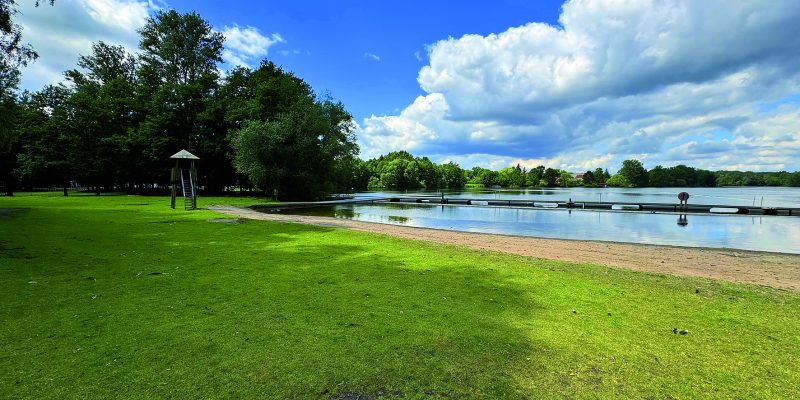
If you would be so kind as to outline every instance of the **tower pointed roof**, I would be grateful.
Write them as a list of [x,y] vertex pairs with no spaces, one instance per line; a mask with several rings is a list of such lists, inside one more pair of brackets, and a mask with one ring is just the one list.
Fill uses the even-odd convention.
[[199,157],[196,156],[184,149],[169,157],[172,159],[188,159],[199,160]]

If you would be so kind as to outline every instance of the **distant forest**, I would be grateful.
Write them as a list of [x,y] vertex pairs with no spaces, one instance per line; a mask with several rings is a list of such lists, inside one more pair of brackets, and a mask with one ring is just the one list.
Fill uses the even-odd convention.
[[0,2],[0,33],[3,45],[0,49],[0,189],[10,195],[16,190],[50,187],[85,186],[98,193],[105,191],[149,192],[165,190],[170,183],[170,156],[183,148],[200,157],[198,164],[198,184],[208,193],[251,190],[278,195],[284,200],[321,198],[331,193],[358,190],[458,189],[467,186],[500,187],[614,186],[623,187],[667,186],[800,186],[800,173],[710,171],[684,166],[644,168],[638,160],[627,160],[613,177],[604,169],[570,172],[544,166],[528,169],[517,166],[496,171],[479,167],[466,170],[451,162],[441,164],[400,151],[365,161],[358,158],[354,120],[342,103],[318,94],[303,80],[266,59],[256,68],[239,67],[220,73],[224,37],[197,13],[181,14],[173,10],[157,12],[140,31],[139,51],[133,55],[119,45],[95,42],[91,54],[75,55],[79,68],[64,72],[65,81],[34,92],[18,92],[21,67],[36,60],[36,51],[19,43],[21,27],[12,23],[14,2]]
[[354,175],[351,188],[358,190],[375,189],[406,190],[411,189],[443,189],[462,188],[466,186],[515,188],[528,187],[573,187],[577,186],[592,187],[706,187],[729,186],[800,186],[800,172],[759,172],[711,171],[680,165],[669,167],[657,166],[647,171],[639,160],[624,160],[618,173],[612,176],[607,169],[598,168],[578,173],[543,166],[527,169],[519,165],[496,171],[480,167],[463,170],[455,163],[435,164],[426,157],[416,157],[403,150],[366,161],[358,160],[353,167]]

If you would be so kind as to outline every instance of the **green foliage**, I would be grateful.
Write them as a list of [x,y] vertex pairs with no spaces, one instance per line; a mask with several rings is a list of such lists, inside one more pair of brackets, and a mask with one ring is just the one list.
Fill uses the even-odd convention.
[[[306,82],[289,72],[285,71],[270,61],[264,60],[255,71],[242,67],[238,67],[229,73],[226,77],[218,95],[217,101],[224,110],[224,128],[233,130],[241,128],[247,121],[271,121],[283,114],[299,114],[316,107],[315,103],[319,102],[310,86]],[[356,166],[354,161],[342,159],[340,164],[336,162],[335,181],[346,187],[352,185],[355,178],[355,172],[341,170],[345,165]],[[348,115],[341,123],[349,126],[351,122]],[[244,180],[247,181],[247,174],[243,174]],[[224,153],[232,153],[232,150]]]
[[440,176],[441,176],[440,185],[441,188],[454,189],[459,189],[464,187],[466,183],[466,178],[464,172],[459,165],[453,162],[449,162],[439,166]]
[[274,120],[268,121],[251,120],[244,123],[242,128],[231,133],[231,143],[234,150],[234,164],[238,172],[246,175],[255,186],[268,193],[277,190],[281,199],[289,200],[318,198],[334,190],[341,175],[336,173],[338,162],[349,162],[357,154],[352,120],[341,104],[326,101],[321,103],[307,102],[304,109],[296,109],[291,112],[278,114]]
[[610,178],[605,182],[607,186],[612,187],[631,187],[632,185],[631,183],[625,175],[618,173]]
[[582,180],[583,185],[587,187],[592,187],[596,186],[594,172],[590,171],[586,171],[583,175]]
[[[215,193],[235,184],[252,187],[248,174],[236,174],[231,160],[233,149],[229,141],[229,133],[245,126],[248,121],[282,124],[291,121],[289,132],[280,146],[286,146],[283,160],[270,160],[265,170],[278,168],[282,175],[273,182],[288,196],[316,196],[327,190],[342,190],[368,180],[361,162],[354,157],[357,152],[351,117],[340,103],[316,97],[308,84],[266,60],[255,70],[236,68],[221,81],[218,71],[224,38],[196,13],[183,14],[170,10],[159,12],[150,18],[140,32],[140,53],[132,56],[122,47],[99,42],[93,45],[91,54],[79,56],[79,69],[64,72],[71,85],[50,87],[28,96],[17,106],[14,101],[0,103],[4,109],[17,111],[3,112],[3,128],[14,126],[11,133],[0,132],[0,154],[5,157],[0,166],[0,181],[15,170],[27,186],[44,186],[74,181],[93,187],[140,189],[153,184],[166,185],[170,166],[169,156],[183,147],[200,157],[198,184]],[[240,160],[239,166],[253,173],[259,169]],[[290,185],[290,179],[302,179],[306,181]],[[261,185],[264,178],[254,178]],[[261,149],[268,153],[276,149]]]
[[134,180],[147,182],[162,181],[166,175],[164,171],[169,166],[168,157],[180,149],[186,149],[200,157],[199,182],[217,192],[234,180],[234,173],[227,156],[230,152],[223,123],[225,110],[218,96],[219,84],[218,64],[222,61],[223,36],[212,28],[210,23],[195,13],[181,14],[173,10],[159,12],[148,20],[140,32],[141,65],[137,73],[139,82],[139,95],[145,117],[138,127],[138,133],[134,138],[133,145],[141,150],[141,161]]
[[597,184],[604,184],[611,177],[606,169],[605,171],[601,168],[596,168],[593,173],[594,181]]
[[66,77],[74,83],[67,100],[70,110],[71,139],[74,143],[73,158],[69,160],[69,165],[76,169],[71,178],[93,187],[113,187],[116,180],[130,180],[130,173],[122,166],[135,160],[135,155],[131,155],[127,150],[130,143],[130,132],[138,127],[141,120],[141,110],[135,98],[137,64],[135,58],[122,47],[98,42],[93,45],[92,54],[81,56],[78,64],[84,69],[67,71]]
[[526,172],[518,163],[515,167],[511,167],[502,169],[498,172],[498,185],[505,187],[520,187],[525,186],[526,178]]
[[552,187],[557,186],[557,181],[561,175],[561,171],[551,168],[546,168],[543,175],[543,179],[545,182],[547,187]]
[[[457,164],[436,165],[426,157],[415,157],[405,152],[394,152],[370,161],[358,160],[352,118],[340,103],[317,97],[307,82],[265,59],[256,69],[237,67],[220,77],[219,70],[225,38],[197,13],[182,14],[174,10],[160,11],[150,17],[140,31],[140,50],[137,54],[129,54],[123,46],[96,42],[90,54],[78,56],[79,69],[64,71],[69,84],[49,86],[35,93],[15,94],[20,67],[36,58],[35,51],[21,42],[21,28],[12,22],[16,12],[14,0],[0,0],[0,178],[10,190],[18,183],[25,187],[65,185],[72,180],[99,190],[121,189],[131,192],[154,186],[165,187],[169,182],[170,155],[184,148],[200,157],[198,182],[207,192],[220,192],[233,186],[281,191],[288,198],[313,198],[330,191],[376,189],[410,190],[417,189],[463,188],[466,184],[492,187],[556,186],[573,184],[561,170],[539,166],[528,171],[519,165],[495,171],[479,167],[464,172]],[[680,165],[668,168],[658,166],[648,173],[639,160],[626,160],[619,171],[632,186],[800,185],[799,173],[712,172]],[[611,177],[605,169],[587,171],[581,183],[586,186],[601,185]],[[243,143],[268,143],[267,149],[247,149]]]
[[472,170],[465,171],[466,177],[468,182],[472,184],[482,185],[486,187],[491,187],[499,184],[499,172],[476,166],[471,169]]
[[[37,59],[38,55],[31,46],[22,42],[22,27],[14,22],[14,18],[18,13],[15,0],[0,0],[0,180],[5,184],[6,194],[13,194],[14,184],[16,180],[15,171],[18,167],[17,156],[21,150],[20,133],[17,129],[18,111],[17,99],[14,93],[18,86],[21,74],[20,69]],[[38,7],[40,3],[38,0],[34,3]],[[49,4],[53,5],[53,0],[49,0]]]
[[526,176],[526,186],[541,186],[539,182],[543,179],[546,168],[541,165],[537,167],[530,170]]
[[221,89],[223,93],[222,97],[227,105],[226,121],[233,127],[238,128],[246,120],[267,120],[279,114],[293,111],[316,99],[311,87],[304,81],[290,72],[285,71],[271,61],[265,60],[260,63],[258,68],[254,70],[238,66],[225,77],[225,83]]
[[22,149],[18,157],[18,173],[27,176],[34,182],[44,182],[53,181],[66,187],[70,178],[78,172],[79,164],[78,141],[75,135],[75,127],[71,118],[74,110],[70,100],[71,93],[66,87],[49,85],[43,90],[21,100],[17,124]]
[[792,173],[784,171],[776,172],[757,172],[725,171],[719,171],[715,173],[716,175],[716,182],[717,186],[800,186],[800,172],[796,172]]
[[655,167],[648,172],[649,186],[660,187],[712,187],[716,186],[716,177],[713,172],[680,165],[674,167],[664,168],[660,165]]
[[282,114],[281,117],[272,122],[258,121],[246,121],[241,129],[231,132],[231,142],[236,154],[233,160],[235,168],[241,173],[247,176],[252,184],[266,192],[270,188],[277,188],[286,172],[279,164],[269,162],[278,158],[286,158],[288,154],[280,154],[285,149],[281,146],[286,137],[290,135],[293,128],[291,120],[287,114]]
[[623,165],[618,174],[624,176],[631,186],[638,187],[646,187],[648,184],[648,175],[647,171],[639,160],[632,159],[623,161]]
[[576,185],[576,183],[571,173],[564,171],[563,170],[560,174],[559,181],[559,185],[563,187],[572,187]]
[[364,162],[370,176],[367,180],[369,189],[407,190],[422,189],[434,190],[439,189],[460,189],[466,185],[468,178],[467,173],[457,164],[452,162],[436,165],[426,157],[415,157],[404,150],[387,154]]
[[16,154],[20,152],[18,148],[20,144],[18,135],[18,131],[16,128],[19,108],[15,100],[10,96],[5,98],[0,98],[0,180],[5,184],[5,195],[12,195],[14,190],[14,183],[16,179],[13,173],[17,166]]
[[214,30],[208,22],[195,12],[181,14],[174,10],[158,11],[155,16],[148,18],[147,23],[139,32],[141,37],[139,46],[142,51],[143,75],[149,78],[155,78],[163,84],[185,85],[216,78],[217,74],[217,64],[222,61],[221,55],[224,39],[222,34]]
[[[38,55],[34,49],[29,45],[22,42],[22,27],[15,23],[13,19],[18,13],[15,0],[0,0],[0,100],[11,95],[11,92],[18,86],[20,75],[20,68],[26,66],[37,59]],[[38,7],[39,3],[37,0],[36,4]]]
[[794,172],[796,173],[792,173],[788,180],[788,186],[799,187],[800,187],[800,172]]
[[[367,161],[363,164],[369,175],[367,179],[361,178],[360,182],[366,181],[367,185],[359,188],[398,190],[423,189],[433,190],[446,188],[453,189],[461,189],[467,184],[468,174],[459,167],[457,163],[450,162],[439,165],[435,164],[426,157],[416,157],[405,151],[397,151]],[[363,172],[359,173],[363,177]]]

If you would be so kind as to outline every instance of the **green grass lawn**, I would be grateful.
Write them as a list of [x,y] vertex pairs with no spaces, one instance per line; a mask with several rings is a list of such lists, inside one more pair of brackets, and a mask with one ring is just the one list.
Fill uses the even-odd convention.
[[[0,398],[329,398],[364,399],[381,397],[426,398],[790,398],[800,396],[800,295],[778,290],[699,279],[673,277],[470,250],[339,229],[257,221],[234,224],[207,222],[222,215],[207,211],[170,210],[165,197],[35,195],[0,199]],[[255,203],[254,199],[200,199],[200,203]],[[672,333],[674,328],[689,330],[686,335]]]

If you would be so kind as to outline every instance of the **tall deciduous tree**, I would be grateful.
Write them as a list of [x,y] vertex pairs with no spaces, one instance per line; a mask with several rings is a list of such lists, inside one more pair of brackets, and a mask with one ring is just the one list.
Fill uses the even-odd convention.
[[610,187],[630,187],[631,183],[626,176],[620,173],[617,173],[606,181],[606,184]]
[[560,180],[559,182],[560,186],[565,187],[570,187],[575,186],[575,182],[573,177],[572,174],[566,171],[561,171],[559,178]]
[[309,98],[288,112],[282,112],[269,121],[250,120],[245,122],[241,129],[231,132],[231,142],[234,152],[233,163],[237,170],[248,177],[253,184],[267,192],[278,191],[280,197],[286,199],[302,199],[317,198],[337,188],[337,166],[341,163],[348,163],[357,154],[358,148],[355,142],[355,125],[341,103],[335,103],[329,100],[318,102]]
[[644,187],[648,185],[648,175],[647,171],[639,160],[633,159],[623,161],[622,167],[619,172],[619,174],[623,175],[632,186],[639,187]]
[[546,169],[543,165],[531,169],[528,173],[526,177],[526,186],[538,186],[540,181],[543,179],[544,173]]
[[466,178],[463,171],[458,164],[451,161],[440,166],[441,182],[441,188],[458,189],[463,188],[466,182]]
[[[18,109],[16,96],[14,92],[19,84],[20,74],[20,67],[25,66],[36,59],[38,55],[30,45],[22,42],[22,28],[13,22],[13,17],[18,13],[15,0],[0,0],[0,180],[5,186],[6,195],[12,195],[15,181],[14,171],[17,167],[17,160],[20,147],[18,132],[15,128],[18,117],[17,113]],[[36,0],[35,5],[39,5],[40,1]],[[53,5],[53,0],[48,2]]]
[[72,127],[74,111],[69,101],[71,93],[69,89],[61,85],[49,85],[41,91],[22,98],[17,126],[22,146],[19,156],[19,173],[26,176],[33,182],[56,183],[63,185],[65,197],[70,180],[76,178],[78,166],[76,158],[80,157],[76,148],[75,131]]
[[560,171],[556,169],[551,168],[547,168],[544,172],[543,176],[543,180],[546,182],[548,187],[556,186],[556,180],[561,177],[560,176]]
[[584,187],[585,186],[590,186],[588,187],[595,186],[596,184],[594,172],[590,171],[592,170],[587,170],[584,174],[582,178]]
[[210,24],[196,13],[181,14],[174,10],[162,11],[151,17],[140,31],[141,67],[139,71],[139,97],[145,105],[146,117],[140,126],[135,146],[141,148],[143,159],[139,170],[143,173],[139,180],[163,181],[169,156],[183,147],[201,157],[200,183],[204,185],[212,184],[220,189],[225,179],[221,176],[232,171],[224,169],[227,154],[226,133],[221,125],[222,113],[215,107],[213,94],[218,88],[218,65],[222,60],[221,55],[224,39],[221,34],[213,30]]
[[159,80],[163,83],[182,84],[186,85],[217,77],[217,64],[222,61],[221,55],[224,39],[223,35],[213,30],[209,23],[196,13],[181,14],[174,10],[158,12],[154,17],[149,18],[146,24],[139,32],[141,36],[140,48],[143,52],[141,57],[144,66],[145,74],[152,74],[151,78]]
[[0,95],[6,96],[18,85],[20,73],[19,68],[36,59],[38,55],[31,46],[22,42],[22,28],[18,25],[14,23],[13,18],[17,13],[16,4],[15,0],[0,0]]
[[82,70],[70,70],[65,74],[74,86],[74,91],[68,100],[73,110],[73,128],[78,131],[75,136],[77,143],[75,147],[77,167],[80,172],[76,178],[84,184],[95,188],[99,195],[101,187],[122,186],[133,173],[132,166],[138,154],[130,151],[131,133],[137,129],[142,117],[142,113],[135,99],[137,62],[134,56],[130,54],[121,46],[109,45],[99,41],[93,45],[91,54],[81,56],[78,63]]

